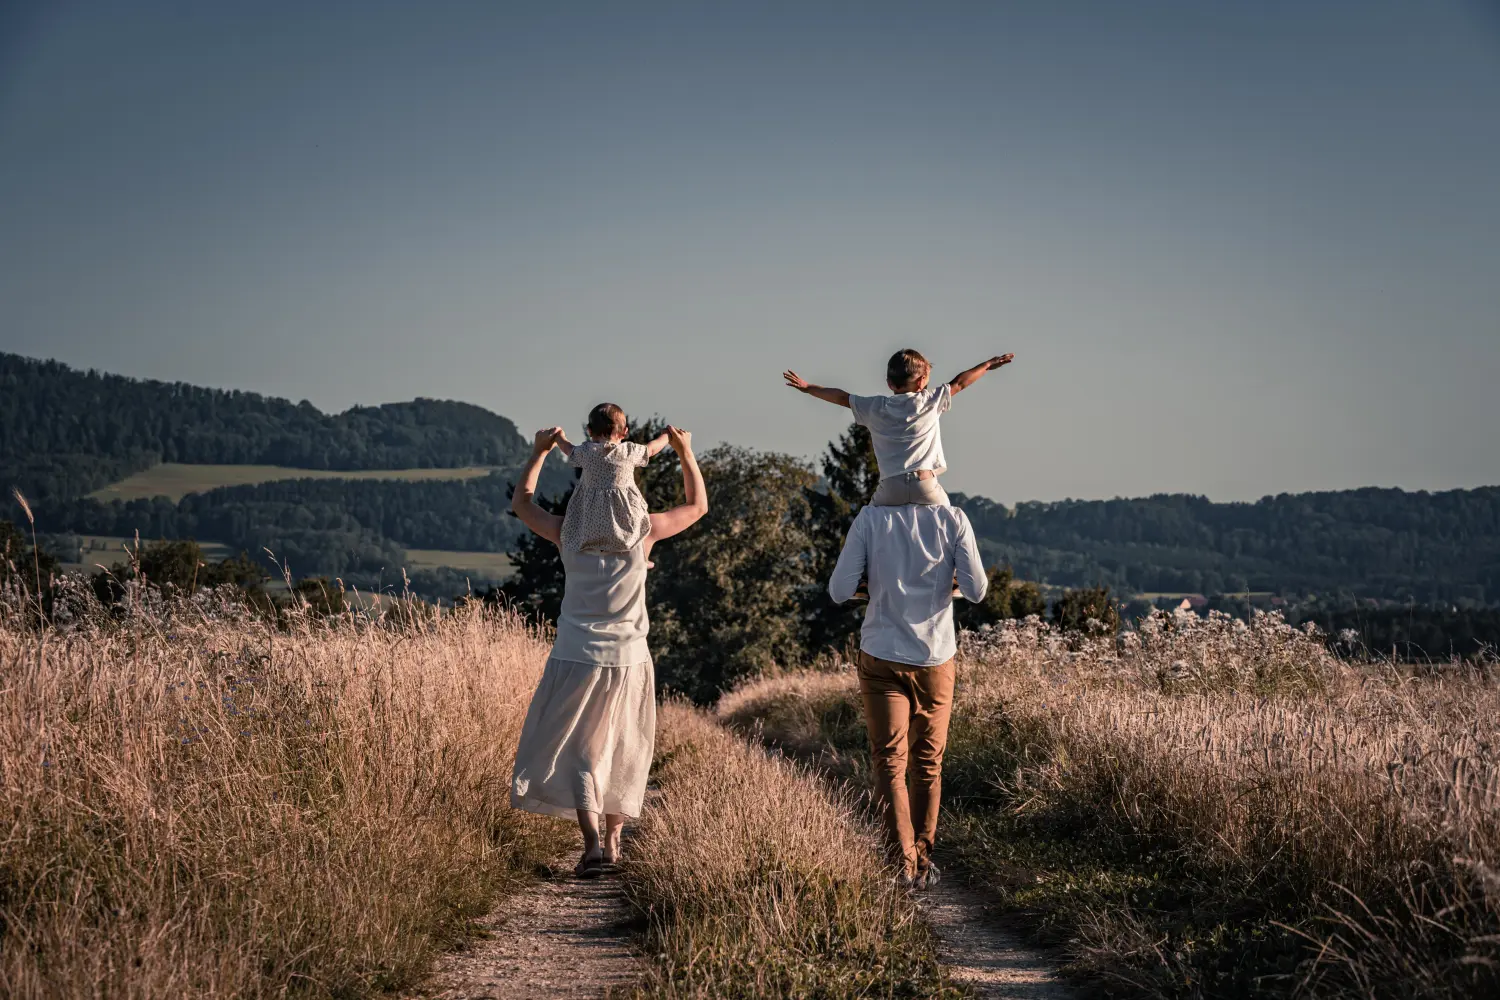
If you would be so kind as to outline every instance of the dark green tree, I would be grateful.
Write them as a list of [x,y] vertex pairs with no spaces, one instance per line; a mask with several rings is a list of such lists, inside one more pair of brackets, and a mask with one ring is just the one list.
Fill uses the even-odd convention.
[[648,578],[648,599],[652,618],[651,643],[659,684],[705,703],[743,679],[777,666],[794,666],[805,662],[809,633],[801,613],[805,594],[812,579],[812,521],[807,498],[814,474],[801,462],[788,456],[720,445],[699,457],[709,497],[709,513],[694,527],[657,547],[652,554],[657,566]]
[[[1107,634],[1113,634],[1119,630],[1121,623],[1119,611],[1108,587],[1099,586],[1065,591],[1054,603],[1052,609],[1052,623],[1060,629],[1085,632],[1095,630],[1101,625]],[[1090,622],[1100,623],[1091,626]]]
[[843,648],[857,632],[863,619],[865,605],[859,602],[834,605],[826,589],[849,529],[862,506],[869,503],[879,483],[879,470],[868,428],[852,423],[838,440],[830,443],[821,464],[824,482],[805,489],[811,522],[812,544],[809,579],[801,598],[803,616],[807,623],[809,646],[815,650]]
[[[484,600],[509,604],[543,622],[555,622],[560,612],[565,583],[565,574],[557,545],[526,529],[519,537],[509,553],[513,569],[511,577],[501,585],[481,595]],[[555,499],[538,495],[535,502],[544,510],[563,516],[574,491],[571,486],[562,496]]]
[[955,599],[954,606],[955,624],[961,628],[974,629],[1003,620],[1024,618],[1030,615],[1046,615],[1046,603],[1036,583],[1015,581],[1009,565],[1001,567],[991,567],[987,572],[989,584],[984,602],[977,604]]
[[58,561],[50,552],[40,548],[34,548],[31,535],[7,520],[0,520],[0,586],[13,583],[18,584],[29,594],[35,595],[39,580],[43,591],[47,591],[48,581],[58,572]]
[[126,581],[140,580],[167,593],[182,595],[192,594],[201,588],[211,588],[229,584],[246,593],[257,592],[269,577],[263,566],[245,553],[219,562],[207,562],[198,543],[192,540],[157,540],[141,545],[131,553],[129,558],[93,575],[90,582],[95,594],[101,602],[108,604],[120,600]]

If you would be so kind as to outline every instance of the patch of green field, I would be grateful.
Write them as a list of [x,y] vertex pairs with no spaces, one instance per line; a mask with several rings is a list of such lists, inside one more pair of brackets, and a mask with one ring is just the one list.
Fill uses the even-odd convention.
[[408,481],[453,480],[480,478],[493,471],[488,467],[441,468],[422,468],[395,470],[316,470],[264,465],[222,465],[164,463],[88,494],[91,498],[102,501],[140,499],[161,496],[176,502],[186,495],[225,486],[252,485],[271,481],[312,478],[323,479],[399,480]]
[[405,549],[407,569],[433,569],[445,567],[496,580],[508,578],[512,574],[514,567],[508,555],[504,553],[473,551]]

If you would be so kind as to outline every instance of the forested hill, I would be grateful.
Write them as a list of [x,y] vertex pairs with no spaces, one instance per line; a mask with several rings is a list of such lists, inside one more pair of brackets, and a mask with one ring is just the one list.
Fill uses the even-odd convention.
[[472,404],[426,399],[353,409],[328,415],[311,405],[257,394],[79,371],[57,362],[0,354],[0,482],[18,485],[32,497],[45,500],[71,498],[160,462],[275,465],[324,470],[393,469],[423,467],[510,466],[525,459],[526,443],[510,420]]
[[1500,486],[1430,493],[1375,488],[1266,497],[1254,503],[1215,503],[1198,496],[1164,495],[1135,499],[1022,503],[1010,509],[982,498],[954,497],[969,515],[988,555],[1011,562],[1018,576],[1066,585],[1105,583],[1122,592],[1217,592],[1270,591],[1295,594],[1344,594],[1429,603],[1500,604]]

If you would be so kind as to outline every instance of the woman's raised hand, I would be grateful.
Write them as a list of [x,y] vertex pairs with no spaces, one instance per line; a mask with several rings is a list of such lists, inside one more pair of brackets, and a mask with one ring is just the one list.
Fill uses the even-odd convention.
[[554,426],[536,431],[534,437],[533,450],[534,454],[543,455],[551,451],[556,444],[558,436],[563,433],[562,428]]
[[691,432],[678,427],[669,425],[667,429],[668,443],[676,454],[680,456],[691,450]]

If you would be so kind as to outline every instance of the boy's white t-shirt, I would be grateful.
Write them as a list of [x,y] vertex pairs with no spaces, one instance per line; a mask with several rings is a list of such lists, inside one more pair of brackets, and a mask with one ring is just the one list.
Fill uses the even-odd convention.
[[951,407],[951,386],[945,382],[916,392],[876,396],[849,396],[855,422],[869,429],[882,479],[920,470],[930,470],[936,474],[945,472],[946,464],[941,443],[939,417]]

